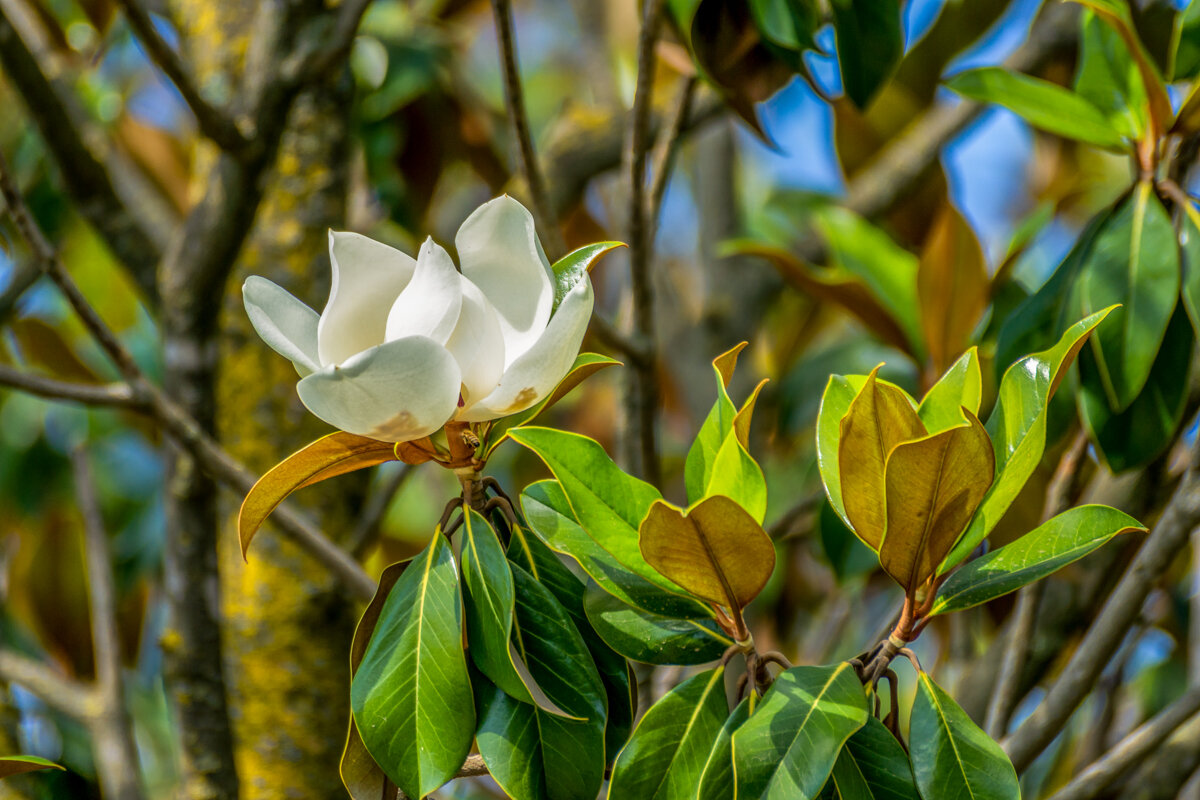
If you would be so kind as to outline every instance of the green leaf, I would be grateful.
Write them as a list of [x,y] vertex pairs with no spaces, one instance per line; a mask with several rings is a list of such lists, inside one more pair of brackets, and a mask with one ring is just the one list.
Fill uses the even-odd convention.
[[624,602],[652,613],[684,618],[711,617],[712,611],[692,599],[663,589],[625,568],[620,561],[580,526],[561,486],[557,480],[545,480],[530,484],[521,495],[520,502],[524,516],[533,532],[550,548],[573,558],[587,574],[605,590]]
[[876,298],[899,323],[919,360],[924,351],[917,289],[918,257],[900,247],[884,232],[849,210],[836,206],[829,206],[816,211],[814,224],[829,246],[833,268],[840,268],[858,277],[869,287]]
[[818,467],[831,506],[848,529],[852,529],[845,507],[842,492],[839,459],[841,421],[847,414],[852,403],[867,380],[867,376],[844,376],[835,374],[830,376],[824,391],[818,412],[816,428],[816,443]]
[[1121,472],[1147,465],[1168,449],[1182,422],[1187,399],[1195,334],[1181,303],[1173,314],[1146,383],[1133,403],[1123,411],[1113,414],[1106,400],[1099,376],[1098,365],[1091,351],[1086,348],[1080,353],[1078,404],[1080,416],[1101,458],[1113,472]]
[[1071,362],[1092,330],[1111,312],[1110,308],[1090,315],[1072,325],[1052,348],[1026,356],[1010,366],[1001,381],[997,404],[986,425],[995,453],[995,478],[966,531],[938,569],[938,573],[943,574],[967,557],[989,534],[1021,490],[1040,462],[1045,448],[1047,419],[1050,400]]
[[794,68],[798,68],[801,51],[814,48],[813,35],[818,25],[818,21],[814,10],[806,0],[749,0],[749,6],[758,30],[768,43],[789,53]]
[[1020,800],[1021,794],[1015,770],[1000,746],[984,733],[954,701],[924,673],[920,671],[916,698],[913,703],[909,740],[913,771],[922,796],[926,798],[972,798],[976,800]]
[[920,800],[907,753],[885,725],[873,716],[869,716],[865,725],[849,739],[839,755],[829,782],[821,796],[822,800]]
[[997,67],[985,67],[962,72],[945,81],[948,87],[962,96],[981,102],[998,104],[1017,114],[1035,127],[1058,135],[1104,148],[1123,151],[1127,149],[1124,138],[1101,110],[1083,97],[1048,81],[1013,72]]
[[1083,505],[1059,514],[1018,539],[969,562],[950,576],[942,587],[929,616],[967,609],[1005,595],[1046,576],[1094,551],[1118,534],[1145,529],[1133,518],[1115,509],[1101,505]]
[[639,548],[637,531],[651,504],[662,497],[654,487],[621,471],[598,443],[582,435],[538,427],[523,427],[509,432],[510,437],[539,456],[560,484],[576,520],[589,537],[612,555],[622,566],[667,592],[683,593],[680,588],[662,576],[644,560]]
[[584,607],[592,627],[606,644],[621,655],[639,662],[662,665],[668,664],[685,665],[708,663],[720,657],[733,641],[710,620],[681,619],[653,614],[625,603],[592,582],[584,594]]
[[410,796],[424,797],[454,776],[469,752],[475,728],[474,704],[461,637],[462,615],[457,569],[449,546],[439,528],[427,548],[405,570],[389,594],[351,686],[351,705],[358,731],[368,751],[392,781]]
[[936,433],[961,424],[964,420],[961,410],[964,406],[973,414],[978,414],[982,395],[982,378],[977,349],[973,346],[953,364],[928,391],[918,407],[917,412],[928,433]]
[[735,795],[732,737],[751,715],[751,697],[741,701],[726,719],[709,752],[699,779],[696,800],[727,800]]
[[685,512],[661,500],[653,503],[639,530],[640,551],[650,565],[698,599],[733,610],[743,609],[760,593],[772,574],[775,564],[774,546],[769,536],[748,512],[727,496],[714,495],[699,502]]
[[489,773],[505,793],[516,800],[594,800],[602,784],[604,773],[604,740],[601,725],[593,721],[575,721],[552,715],[532,705],[516,701],[476,672],[474,683],[479,715],[476,742]]
[[11,755],[9,756],[0,756],[0,778],[36,771],[55,770],[65,771],[64,767],[41,757],[29,755]]
[[510,563],[515,588],[516,646],[519,654],[546,696],[557,706],[572,716],[603,724],[607,716],[607,693],[589,651],[569,614],[550,590],[519,565]]
[[1082,14],[1082,33],[1080,41],[1080,55],[1074,86],[1076,92],[1094,105],[1106,115],[1113,127],[1128,139],[1136,139],[1145,135],[1149,122],[1147,115],[1147,96],[1138,69],[1125,44],[1115,30],[1089,11]]
[[625,243],[614,241],[605,241],[583,246],[565,255],[552,265],[555,283],[555,292],[552,310],[556,310],[566,296],[591,270],[600,257],[619,247],[625,247]]
[[1182,206],[1185,213],[1181,215],[1179,234],[1182,281],[1181,290],[1182,299],[1195,332],[1200,336],[1200,212],[1191,201]]
[[489,680],[515,699],[537,705],[547,711],[561,715],[566,713],[547,698],[515,652],[512,637],[515,597],[512,574],[503,549],[490,524],[477,512],[464,504],[464,538],[462,542],[461,558],[467,638],[471,658],[474,664]]
[[628,742],[616,759],[609,785],[608,798],[643,798],[647,800],[691,800],[696,796],[697,785],[706,761],[729,713],[725,692],[723,667],[717,667],[697,674],[675,687],[652,706],[641,719]]
[[498,419],[489,430],[483,450],[485,460],[507,437],[508,431],[518,426],[532,422],[590,376],[603,369],[612,366],[620,366],[621,362],[605,356],[593,353],[579,353],[569,370],[554,390],[541,401],[527,410]]
[[899,0],[872,0],[866,3],[859,0],[834,0],[831,4],[834,17],[837,53],[845,92],[858,108],[864,108],[890,75],[903,53],[904,45]]
[[794,667],[779,674],[751,717],[732,737],[736,796],[778,800],[815,797],[829,776],[842,746],[851,735],[865,724],[868,713],[863,687],[848,663],[825,667]]
[[1098,330],[1091,340],[1099,377],[1110,406],[1114,411],[1124,410],[1132,403],[1146,383],[1180,290],[1180,269],[1178,245],[1170,219],[1149,182],[1142,182],[1105,224],[1081,270],[1075,289],[1081,307],[1087,314],[1119,303],[1123,306],[1114,310],[1108,324]]

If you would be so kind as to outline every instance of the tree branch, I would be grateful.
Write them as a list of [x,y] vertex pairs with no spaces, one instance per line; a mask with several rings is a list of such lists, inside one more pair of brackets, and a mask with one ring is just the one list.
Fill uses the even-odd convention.
[[0,364],[0,386],[6,386],[49,399],[70,401],[93,406],[121,407],[141,411],[147,410],[148,406],[146,399],[138,394],[129,383],[117,383],[105,385],[93,385],[67,382],[23,372],[10,366]]
[[96,709],[96,698],[87,686],[58,674],[44,663],[7,649],[0,649],[0,679],[7,683],[19,684],[52,708],[76,720],[85,721],[93,717]]
[[518,147],[522,170],[527,182],[535,216],[543,237],[548,239],[551,261],[561,257],[565,252],[565,247],[554,210],[550,204],[543,175],[537,158],[527,114],[518,63],[510,0],[492,0],[503,76],[506,105],[509,119]]
[[232,115],[205,99],[186,68],[181,58],[160,35],[147,11],[138,0],[116,0],[124,11],[127,20],[151,59],[174,85],[194,115],[201,132],[224,150],[231,152],[239,152],[247,146],[248,140],[238,127]]

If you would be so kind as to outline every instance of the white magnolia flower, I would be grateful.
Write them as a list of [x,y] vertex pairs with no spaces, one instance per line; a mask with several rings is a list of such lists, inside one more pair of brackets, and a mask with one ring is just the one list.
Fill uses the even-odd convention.
[[243,286],[244,303],[254,328],[269,346],[292,361],[302,378],[297,387],[301,400],[316,416],[344,431],[387,441],[401,442],[428,436],[453,419],[473,423],[516,413],[534,405],[556,386],[573,364],[590,318],[594,295],[585,272],[555,307],[555,276],[537,238],[532,217],[520,203],[504,195],[480,207],[460,226],[455,241],[463,270],[460,275],[447,251],[428,238],[415,258],[359,234],[330,232],[331,288],[328,302],[320,315],[273,282],[254,275]]

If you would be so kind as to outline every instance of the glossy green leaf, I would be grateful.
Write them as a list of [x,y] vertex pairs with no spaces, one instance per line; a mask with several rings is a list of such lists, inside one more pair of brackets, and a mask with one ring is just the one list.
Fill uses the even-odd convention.
[[488,457],[506,438],[509,430],[537,419],[542,413],[554,405],[590,376],[608,367],[621,365],[621,363],[609,357],[593,353],[579,353],[567,373],[551,393],[530,409],[498,419],[489,430],[484,448],[484,458]]
[[727,800],[735,796],[732,738],[734,734],[746,721],[750,717],[752,698],[747,698],[740,701],[726,719],[707,756],[699,779],[696,800]]
[[1112,413],[1098,375],[1100,371],[1092,352],[1086,348],[1080,353],[1078,403],[1080,417],[1100,457],[1114,473],[1146,466],[1165,452],[1175,438],[1183,419],[1187,399],[1195,334],[1181,303],[1173,314],[1146,383],[1132,405],[1118,413]]
[[994,456],[988,434],[974,415],[964,410],[968,423],[920,439],[899,443],[888,454],[885,470],[886,498],[886,529],[879,551],[881,566],[905,589],[907,597],[915,597],[917,591],[935,572],[966,526],[993,480]]
[[615,556],[589,535],[579,524],[560,484],[554,480],[543,480],[530,485],[521,495],[520,502],[525,519],[538,538],[553,550],[573,558],[587,574],[606,591],[625,602],[652,613],[684,618],[710,617],[712,612],[706,607],[692,599],[673,592],[668,592],[625,568]]
[[555,290],[553,307],[555,311],[565,297],[591,270],[602,256],[619,247],[625,247],[625,243],[614,241],[604,241],[583,246],[565,255],[551,266],[555,281]]
[[476,701],[479,708],[479,721],[476,737],[477,746],[490,775],[507,795],[515,800],[594,800],[603,781],[604,765],[604,740],[601,725],[593,721],[575,721],[552,715],[532,705],[516,701],[476,672],[474,681]]
[[847,518],[856,535],[872,549],[878,551],[883,541],[887,522],[885,467],[888,457],[899,444],[925,437],[926,431],[918,416],[911,398],[900,389],[877,380],[879,366],[875,368],[852,403],[840,424],[838,461],[840,474],[840,488]]
[[704,664],[718,659],[733,642],[711,619],[685,619],[656,615],[625,603],[592,582],[584,594],[584,607],[592,627],[606,644],[621,655],[639,662],[661,665],[670,664],[681,665]]
[[358,731],[368,751],[392,781],[410,796],[424,797],[454,776],[469,752],[475,728],[474,704],[462,641],[462,613],[457,569],[450,547],[439,528],[428,547],[411,562],[389,594],[351,686],[351,705]]
[[978,414],[982,396],[982,376],[976,347],[972,347],[950,366],[934,385],[929,390],[918,406],[917,413],[928,432],[933,434],[961,424],[964,420],[961,410],[964,406],[973,414]]
[[792,63],[798,67],[800,52],[814,47],[813,36],[819,22],[814,9],[807,0],[749,0],[749,6],[758,30],[770,44],[794,54]]
[[640,720],[630,739],[615,761],[607,797],[611,800],[622,798],[644,798],[648,800],[692,800],[696,794],[698,782],[714,743],[729,713],[725,692],[724,667],[718,667],[697,674],[675,687],[652,706]]
[[917,694],[912,707],[909,741],[913,772],[922,797],[949,800],[1020,800],[1021,794],[1015,770],[1000,746],[984,733],[954,701],[923,672],[918,674]]
[[1090,315],[1072,325],[1052,348],[1026,356],[1010,366],[1001,381],[997,403],[986,425],[995,453],[995,479],[975,514],[967,530],[937,570],[941,575],[963,560],[992,530],[1021,490],[1041,460],[1045,447],[1049,402],[1075,356],[1092,330],[1102,322],[1112,309],[1106,309]]
[[1118,304],[1107,324],[1097,330],[1090,343],[1109,406],[1116,412],[1127,408],[1143,389],[1164,335],[1180,290],[1180,267],[1177,240],[1170,219],[1149,182],[1142,182],[1106,223],[1081,269],[1075,292],[1084,311],[1088,313]]
[[845,92],[858,108],[865,108],[889,76],[903,53],[904,45],[899,0],[873,0],[869,2],[850,0],[832,0],[837,53]]
[[1087,555],[1121,533],[1145,529],[1135,519],[1115,509],[1101,505],[1083,505],[1061,513],[1018,539],[969,562],[952,574],[941,588],[937,599],[930,612],[930,616],[966,609],[1008,594],[1027,584],[1047,576]]
[[1089,11],[1082,14],[1082,31],[1080,39],[1080,53],[1074,86],[1076,93],[1085,98],[1105,114],[1114,128],[1127,138],[1136,139],[1145,135],[1149,124],[1146,91],[1137,67],[1120,35]]
[[665,576],[699,599],[731,610],[744,608],[760,593],[772,574],[775,564],[775,550],[769,535],[748,512],[727,496],[715,495],[701,501],[685,511],[663,501],[655,501],[639,529],[640,549],[647,562]]
[[887,234],[852,212],[839,206],[829,206],[816,211],[814,224],[829,246],[832,265],[856,276],[868,286],[876,298],[901,325],[914,353],[920,357],[924,352],[917,287],[918,257],[897,245]]
[[830,779],[820,796],[821,800],[921,800],[914,779],[908,755],[886,726],[875,717],[869,716],[865,725],[849,739],[839,755]]
[[1193,203],[1188,202],[1183,209],[1185,213],[1181,216],[1179,232],[1181,268],[1181,296],[1195,332],[1200,336],[1200,213]]
[[62,766],[46,759],[37,756],[27,755],[13,755],[9,756],[0,756],[0,778],[31,772],[49,770],[66,770]]
[[1109,149],[1122,150],[1126,148],[1124,138],[1103,112],[1083,97],[1048,81],[996,67],[983,67],[962,72],[945,81],[948,87],[962,96],[981,102],[998,104],[1017,114],[1035,127],[1065,137]]
[[736,797],[770,800],[792,800],[815,797],[824,785],[846,740],[865,724],[868,713],[863,687],[849,663],[825,667],[794,667],[779,674],[751,717],[732,736]]
[[474,664],[489,680],[515,699],[536,704],[547,711],[561,715],[565,713],[546,697],[514,650],[512,639],[515,597],[512,574],[503,549],[490,524],[476,511],[464,505],[464,535],[461,552],[464,606],[469,653]]
[[816,443],[818,467],[831,506],[847,527],[851,527],[845,508],[842,494],[839,459],[841,421],[849,411],[850,406],[866,381],[867,376],[846,376],[834,374],[830,376],[823,393],[818,412],[816,428]]
[[625,568],[664,590],[681,594],[681,590],[646,563],[640,552],[637,531],[651,504],[662,497],[654,487],[623,472],[597,442],[579,434],[538,427],[523,427],[510,432],[509,436],[538,455],[558,480],[576,520],[589,537],[607,551]]

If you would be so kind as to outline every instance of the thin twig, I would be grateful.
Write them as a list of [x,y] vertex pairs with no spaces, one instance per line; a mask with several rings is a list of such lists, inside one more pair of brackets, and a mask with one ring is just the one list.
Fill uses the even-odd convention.
[[70,717],[83,721],[91,718],[95,714],[96,701],[89,687],[55,672],[46,664],[10,650],[0,648],[0,679],[7,683],[19,684],[41,700],[48,706]]
[[551,260],[556,259],[565,253],[565,245],[552,207],[549,201],[545,183],[537,158],[526,109],[522,84],[520,76],[510,0],[492,0],[499,49],[503,76],[506,105],[509,118],[518,146],[522,169],[527,182],[535,216],[542,236],[548,242]]
[[1091,800],[1099,796],[1122,775],[1156,749],[1177,729],[1200,711],[1200,688],[1192,688],[1151,719],[1143,724],[1107,751],[1103,757],[1091,764],[1064,787],[1051,796],[1048,800]]
[[67,382],[21,371],[12,367],[0,364],[0,385],[16,389],[45,398],[75,402],[93,406],[123,407],[143,411],[148,407],[146,399],[138,394],[130,384],[122,382],[103,385],[96,385]]
[[651,166],[652,179],[647,210],[648,237],[653,239],[657,228],[662,204],[670,178],[674,159],[684,128],[688,121],[697,84],[697,78],[693,76],[684,78],[670,116],[659,136]]
[[626,423],[628,427],[631,467],[653,485],[661,485],[661,469],[658,454],[656,416],[660,390],[654,354],[655,340],[654,289],[650,274],[653,242],[647,215],[646,167],[651,138],[650,128],[655,64],[655,48],[661,23],[663,0],[645,0],[637,50],[637,79],[627,138],[628,166],[628,229],[634,338],[648,343],[652,357],[631,371],[631,381],[626,398]]
[[139,0],[118,0],[128,22],[152,60],[177,89],[192,112],[202,133],[227,152],[240,152],[248,143],[247,137],[241,132],[233,116],[204,98],[178,53],[171,48],[159,33],[150,16]]

